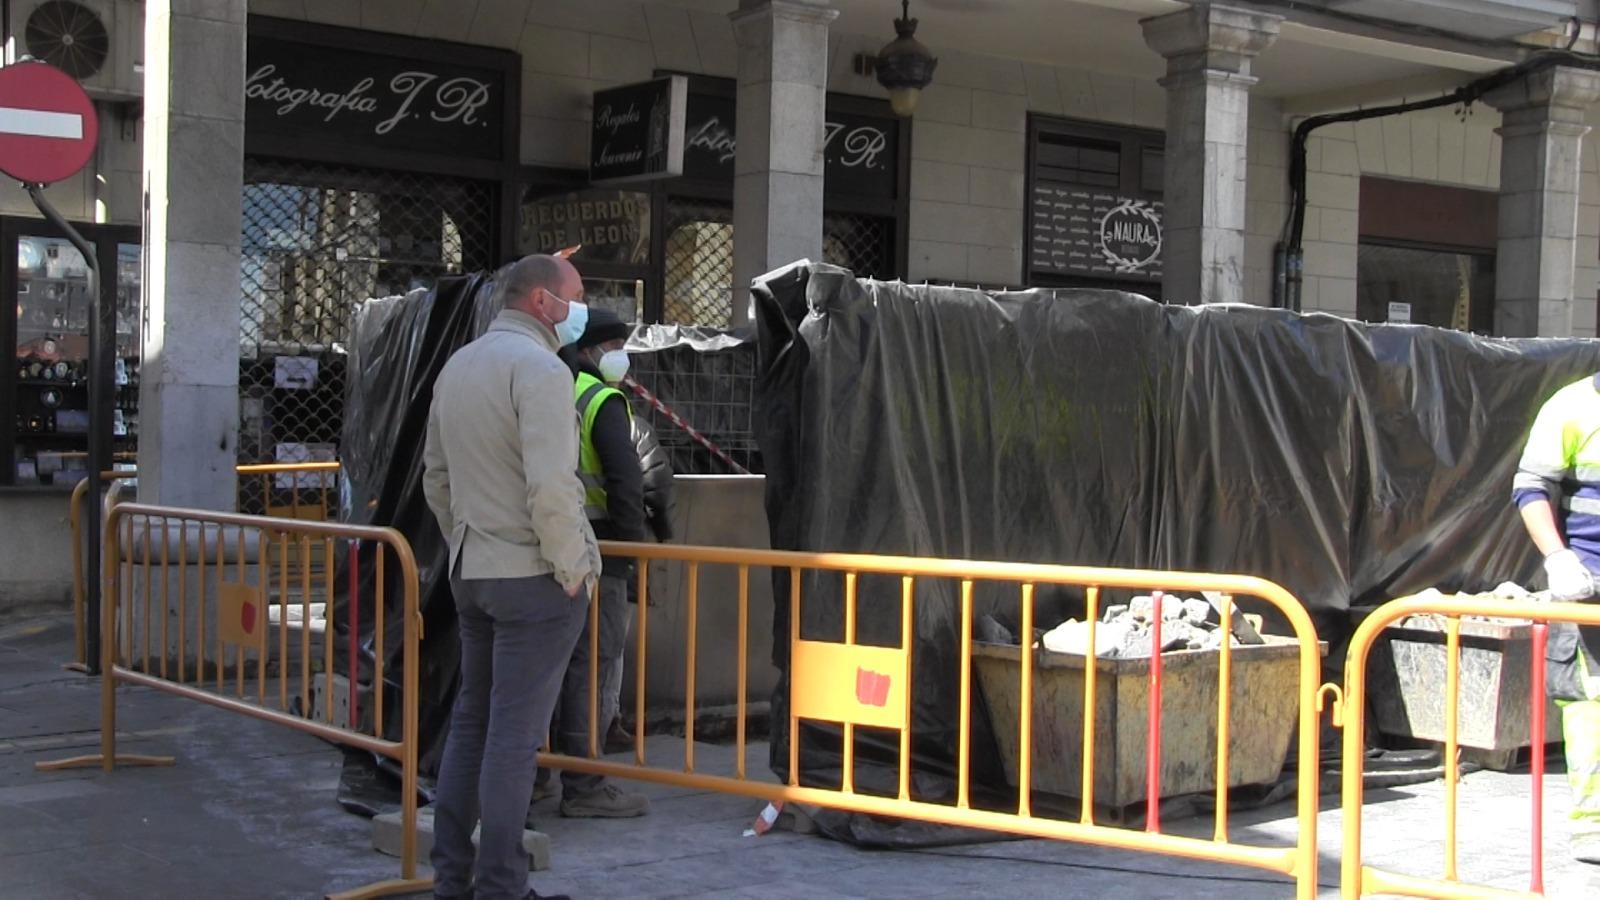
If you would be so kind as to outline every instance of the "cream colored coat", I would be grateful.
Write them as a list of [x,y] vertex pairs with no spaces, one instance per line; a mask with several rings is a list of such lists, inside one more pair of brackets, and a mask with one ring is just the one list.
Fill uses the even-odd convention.
[[557,342],[551,330],[524,312],[501,311],[484,335],[454,353],[435,383],[424,452],[424,493],[449,543],[451,571],[459,557],[463,579],[515,578],[551,574],[569,591],[602,571],[594,534],[583,512],[583,488],[578,475],[578,437],[572,373],[556,354]]

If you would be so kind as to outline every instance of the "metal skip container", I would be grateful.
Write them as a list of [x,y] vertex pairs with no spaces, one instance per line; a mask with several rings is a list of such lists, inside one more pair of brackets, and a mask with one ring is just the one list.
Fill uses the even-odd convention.
[[[1232,647],[1229,787],[1273,783],[1282,772],[1298,714],[1299,646],[1293,638],[1265,635],[1266,644]],[[1161,736],[1161,796],[1168,797],[1209,792],[1216,788],[1216,743],[1220,653],[1216,650],[1179,650],[1164,652]],[[1146,747],[1148,735],[1149,658],[1096,659],[1095,764],[1094,803],[1116,809],[1146,799]],[[1034,790],[1081,800],[1085,656],[1035,649],[1032,778]],[[1019,743],[1020,647],[1012,645],[974,643],[974,669],[990,715],[1008,783],[1016,787]]]
[[[1467,619],[1461,622],[1458,739],[1460,746],[1495,754],[1484,761],[1493,768],[1505,768],[1514,762],[1516,750],[1531,745],[1530,699],[1532,654],[1531,625],[1525,621],[1513,622]],[[1377,729],[1383,734],[1443,743],[1446,739],[1446,636],[1442,617],[1414,616],[1388,626],[1374,645],[1369,662],[1370,702]],[[1546,742],[1560,740],[1561,716],[1552,704],[1546,715]]]

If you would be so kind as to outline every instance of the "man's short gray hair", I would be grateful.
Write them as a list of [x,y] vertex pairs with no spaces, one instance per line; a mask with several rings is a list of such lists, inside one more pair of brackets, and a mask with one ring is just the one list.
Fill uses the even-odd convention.
[[526,256],[507,267],[502,280],[499,308],[504,308],[512,302],[528,297],[537,289],[543,289],[557,295],[564,279],[565,267],[560,259],[551,255],[538,254]]

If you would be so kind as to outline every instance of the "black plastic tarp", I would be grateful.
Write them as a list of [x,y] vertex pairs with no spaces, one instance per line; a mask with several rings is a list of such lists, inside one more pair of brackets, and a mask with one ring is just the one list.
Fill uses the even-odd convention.
[[[1274,579],[1300,598],[1335,651],[1349,629],[1347,610],[1431,587],[1477,591],[1507,580],[1530,583],[1539,566],[1510,501],[1510,483],[1523,440],[1540,403],[1561,386],[1600,369],[1600,342],[1577,339],[1494,339],[1420,326],[1369,325],[1331,316],[1243,306],[1184,308],[1118,292],[1062,290],[1007,293],[865,281],[831,265],[797,264],[757,282],[759,353],[755,419],[767,473],[767,509],[775,548],[1241,573]],[[919,771],[948,772],[956,745],[959,611],[954,584],[921,586],[915,602],[913,734]],[[803,585],[802,634],[837,639],[842,606],[837,583]],[[868,643],[900,642],[895,586],[879,585],[876,602],[864,583],[859,632]],[[788,583],[775,577],[774,661],[787,678]],[[980,592],[977,609],[1015,627],[1018,603],[1014,593]],[[828,741],[802,743],[803,774],[837,766]],[[1043,597],[1042,625],[1073,610],[1076,596]],[[974,759],[990,757],[982,714],[975,716]],[[787,767],[787,735],[774,733],[773,766],[782,775]],[[998,772],[984,768],[974,778],[998,787]],[[774,709],[778,733],[788,718]]]

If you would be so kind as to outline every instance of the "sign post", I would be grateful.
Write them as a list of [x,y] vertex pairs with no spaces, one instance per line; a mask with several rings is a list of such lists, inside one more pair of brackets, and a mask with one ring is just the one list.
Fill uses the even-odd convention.
[[23,62],[0,68],[0,172],[19,181],[43,216],[66,236],[88,263],[88,289],[92,312],[89,323],[89,403],[90,409],[88,474],[90,511],[88,518],[85,626],[88,672],[97,673],[100,667],[101,537],[102,473],[111,466],[112,388],[112,355],[116,327],[114,305],[103,303],[96,249],[44,198],[43,187],[75,175],[93,158],[98,136],[98,118],[92,102],[77,81],[57,68],[41,62]]

